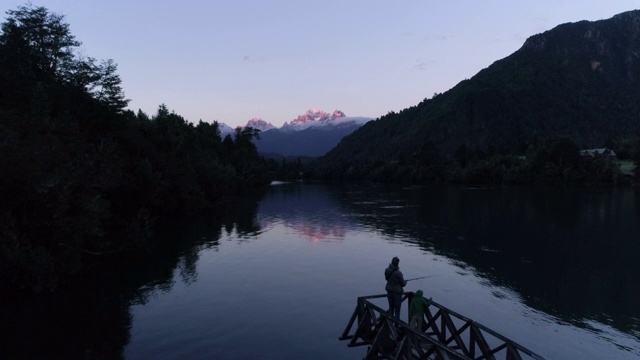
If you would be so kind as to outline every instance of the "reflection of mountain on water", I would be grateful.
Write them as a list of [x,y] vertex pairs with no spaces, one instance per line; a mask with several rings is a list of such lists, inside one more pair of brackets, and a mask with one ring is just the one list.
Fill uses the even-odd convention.
[[280,224],[312,242],[338,240],[343,239],[351,227],[352,222],[345,218],[341,209],[339,200],[332,196],[333,193],[321,185],[303,185],[299,183],[291,183],[272,186],[270,190],[261,200],[259,208],[259,216],[258,221],[261,227],[265,228]]
[[401,240],[418,244],[425,249],[445,256],[466,267],[470,265],[479,275],[499,286],[507,287],[517,291],[528,305],[581,327],[589,327],[589,319],[611,326],[636,337],[640,334],[640,312],[636,300],[640,294],[640,268],[636,265],[640,254],[640,196],[632,189],[602,190],[546,188],[542,189],[520,188],[468,189],[448,187],[402,189],[377,186],[370,188],[363,187],[342,192],[341,203],[354,220]]
[[580,327],[590,328],[593,320],[637,337],[640,332],[640,312],[636,300],[640,294],[640,267],[636,266],[640,253],[640,196],[632,189],[609,190],[548,188],[469,188],[444,187],[404,188],[395,186],[365,185],[324,186],[317,185],[288,184],[272,188],[260,203],[258,222],[265,227],[280,224],[311,240],[342,239],[353,229],[365,227],[395,239],[416,244],[424,249],[447,257],[467,271],[473,271],[496,286],[515,290],[527,305]]
[[[285,222],[283,224],[287,227],[295,231],[300,236],[312,242],[318,242],[344,239],[347,232],[345,228],[338,226],[333,227],[326,224],[319,224],[315,222],[309,222],[302,220],[301,221],[289,223]],[[265,221],[265,226],[269,222]]]
[[237,208],[225,208],[225,220],[190,220],[182,226],[169,220],[156,238],[162,251],[144,251],[136,257],[99,260],[82,278],[43,298],[23,297],[5,290],[0,297],[0,319],[4,320],[0,334],[0,358],[121,358],[131,335],[131,305],[144,303],[154,294],[169,290],[176,282],[188,284],[198,281],[197,264],[202,249],[217,249],[224,232],[235,232],[242,241],[254,241],[255,234],[269,227],[278,226],[317,241],[343,240],[355,231],[362,233],[374,231],[398,240],[409,242],[449,259],[465,273],[474,272],[496,287],[493,292],[498,299],[513,291],[530,307],[596,333],[603,323],[636,337],[640,334],[640,310],[636,307],[640,289],[640,270],[636,260],[640,255],[640,196],[631,190],[597,191],[586,189],[465,189],[444,187],[406,188],[361,185],[335,186],[289,184],[280,188],[273,188],[260,199],[250,197]]

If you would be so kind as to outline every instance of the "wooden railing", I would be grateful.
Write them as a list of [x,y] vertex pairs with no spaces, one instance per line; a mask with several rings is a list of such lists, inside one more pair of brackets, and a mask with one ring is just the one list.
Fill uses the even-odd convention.
[[[498,359],[513,360],[529,359],[544,360],[541,356],[496,332],[441,305],[433,302],[426,309],[422,329],[415,330],[410,328],[406,322],[388,314],[386,310],[374,304],[371,300],[385,298],[387,294],[358,297],[356,308],[339,340],[349,340],[348,347],[369,345],[365,359],[457,359],[494,360]],[[410,303],[414,293],[408,292],[403,294],[403,299]],[[355,331],[351,333],[355,324]]]

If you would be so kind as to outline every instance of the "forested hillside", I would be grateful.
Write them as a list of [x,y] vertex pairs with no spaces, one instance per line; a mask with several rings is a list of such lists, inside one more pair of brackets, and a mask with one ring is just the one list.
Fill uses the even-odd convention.
[[[466,182],[557,182],[569,179],[573,182],[610,181],[615,177],[615,168],[603,169],[604,164],[585,163],[576,157],[579,149],[610,147],[623,157],[638,159],[640,146],[640,11],[630,11],[606,20],[591,22],[586,21],[561,25],[549,31],[530,37],[518,51],[486,68],[470,79],[462,81],[448,92],[438,94],[398,113],[393,112],[367,124],[346,138],[322,159],[314,174],[318,178],[400,181],[452,180]],[[573,168],[568,176],[564,170],[568,164]]]
[[221,139],[217,123],[192,124],[163,105],[152,115],[126,110],[127,102],[115,62],[77,55],[79,43],[71,33],[64,17],[50,12],[46,8],[27,5],[8,12],[0,33],[0,198],[0,283],[35,290],[52,289],[68,276],[81,270],[92,261],[152,247],[147,236],[157,218],[170,214],[186,214],[217,208],[235,193],[269,183],[252,139],[257,133],[252,129],[238,130],[235,137]]
[[355,130],[362,125],[353,123],[340,126],[332,126],[331,128],[321,129],[311,127],[300,131],[282,131],[278,129],[271,130],[260,133],[260,139],[254,142],[261,154],[277,154],[283,156],[292,156],[315,157],[323,155],[338,144],[341,139]]

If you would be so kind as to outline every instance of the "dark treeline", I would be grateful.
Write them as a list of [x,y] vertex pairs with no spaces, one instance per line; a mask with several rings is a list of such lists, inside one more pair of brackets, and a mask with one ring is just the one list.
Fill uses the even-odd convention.
[[572,139],[562,137],[556,140],[534,140],[519,152],[498,148],[491,146],[482,148],[476,145],[461,144],[452,152],[444,152],[430,140],[422,145],[416,144],[416,151],[409,155],[392,159],[371,154],[356,158],[359,150],[345,148],[351,145],[357,147],[357,142],[343,142],[341,152],[331,152],[308,166],[304,174],[304,178],[337,181],[372,181],[384,183],[452,183],[472,185],[524,185],[528,184],[565,185],[611,185],[632,183],[640,174],[640,138],[632,138],[619,142],[608,142],[601,147],[613,150],[617,157],[597,156],[581,156],[581,149]]
[[310,174],[312,166],[317,158],[313,157],[299,156],[279,156],[271,154],[272,155],[264,156],[264,161],[269,169],[271,178],[281,181],[294,181],[301,180]]
[[266,165],[259,157],[252,140],[259,133],[250,128],[236,130],[235,137],[221,138],[217,123],[199,122],[196,126],[161,104],[153,116],[126,110],[127,103],[115,62],[76,55],[75,50],[80,44],[71,33],[63,16],[52,13],[45,8],[26,5],[10,11],[1,26],[0,43],[0,208],[0,282],[37,291],[54,288],[67,277],[78,272],[90,261],[151,247],[148,234],[155,219],[174,214],[187,214],[217,209],[234,194],[268,183]]

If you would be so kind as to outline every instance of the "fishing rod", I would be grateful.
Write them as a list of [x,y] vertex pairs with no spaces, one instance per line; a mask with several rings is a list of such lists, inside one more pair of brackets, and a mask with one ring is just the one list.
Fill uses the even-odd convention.
[[421,279],[434,277],[439,275],[432,275],[428,276],[424,276],[415,278],[407,279],[406,281],[408,282],[409,281]]

